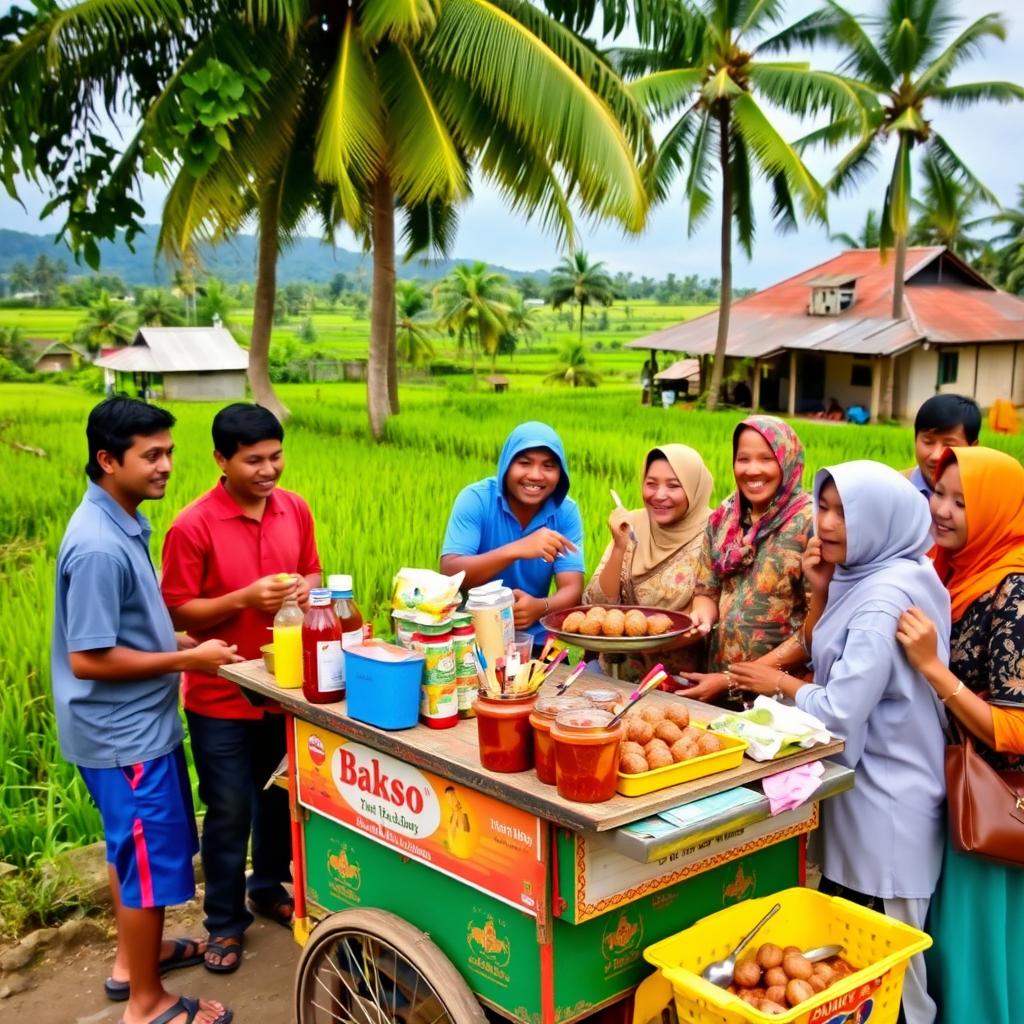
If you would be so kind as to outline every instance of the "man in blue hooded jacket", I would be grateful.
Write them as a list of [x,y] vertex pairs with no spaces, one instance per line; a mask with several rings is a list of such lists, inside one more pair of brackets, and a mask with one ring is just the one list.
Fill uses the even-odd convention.
[[[540,636],[543,632],[538,620],[548,613],[580,604],[583,584],[582,520],[576,503],[567,496],[570,484],[562,440],[549,425],[534,421],[518,425],[505,441],[499,458],[497,475],[466,486],[458,495],[448,522],[441,553],[441,570],[448,575],[465,572],[464,589],[475,587],[500,577],[515,593],[514,618],[516,628]],[[551,593],[552,577],[557,589]]]

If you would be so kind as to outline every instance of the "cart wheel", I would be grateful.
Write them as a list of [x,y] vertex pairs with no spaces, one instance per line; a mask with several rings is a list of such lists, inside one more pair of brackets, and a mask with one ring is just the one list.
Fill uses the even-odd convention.
[[485,1024],[484,1012],[461,975],[428,936],[394,914],[378,910],[351,909],[331,915],[312,933],[303,950],[298,967],[296,985],[296,1024]]

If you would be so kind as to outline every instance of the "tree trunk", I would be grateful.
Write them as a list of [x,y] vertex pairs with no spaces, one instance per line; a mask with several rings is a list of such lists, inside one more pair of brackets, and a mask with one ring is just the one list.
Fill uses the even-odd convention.
[[892,315],[893,319],[904,319],[904,280],[908,242],[906,233],[896,236],[896,251],[893,284],[893,292]]
[[722,175],[722,198],[720,256],[720,301],[714,360],[707,400],[708,411],[714,411],[717,407],[723,377],[731,309],[731,290],[732,272],[731,249],[733,186],[729,147],[729,109],[725,105],[718,114],[720,133],[720,159]]
[[585,306],[582,301],[580,304],[580,315],[579,338],[581,348],[583,344],[584,312],[585,312]]
[[389,406],[391,415],[399,414],[398,371],[397,340],[397,331],[396,318],[394,313],[391,318],[392,326],[390,336],[387,365]]
[[253,304],[253,319],[250,341],[248,376],[254,400],[273,414],[283,424],[289,417],[289,411],[277,397],[269,376],[269,348],[276,295],[276,263],[279,249],[278,245],[280,182],[272,182],[260,199],[259,212],[259,231],[256,281]]
[[389,363],[395,348],[396,323],[395,318],[395,271],[394,204],[393,190],[388,174],[383,170],[373,185],[373,204],[371,233],[373,256],[373,277],[371,291],[371,328],[368,369],[368,409],[371,432],[375,440],[381,440],[391,409],[389,374]]

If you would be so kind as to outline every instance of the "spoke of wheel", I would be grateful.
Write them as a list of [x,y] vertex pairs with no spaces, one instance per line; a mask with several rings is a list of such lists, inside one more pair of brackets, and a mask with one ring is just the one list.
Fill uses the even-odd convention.
[[[352,997],[354,1005],[358,1005],[359,996],[349,983],[347,979],[340,969],[335,965],[333,957],[326,958],[329,963],[332,970],[344,987],[348,990]],[[321,978],[318,971],[315,977],[317,982],[340,1007],[344,1010],[346,1009],[345,1005],[338,997],[333,994]],[[349,1012],[349,1020],[355,1021],[355,1017]]]
[[[328,1021],[346,1024],[398,1024],[398,1002],[400,994],[408,1006],[403,1005],[403,1016],[408,1018],[407,1024],[422,1024],[426,1017],[425,1011],[432,1002],[440,1011],[425,1024],[435,1024],[452,1018],[443,1000],[429,980],[402,951],[377,936],[363,932],[342,933],[323,951],[321,962],[312,972],[316,987],[322,989],[337,1008],[317,1002],[310,992],[309,1005],[319,1012],[327,1015]],[[329,983],[330,974],[321,974],[325,961],[344,991],[336,994]],[[364,996],[357,990],[361,981],[369,996]],[[386,985],[391,987],[391,1000],[387,998]],[[409,980],[413,981],[412,989],[407,988]],[[345,992],[351,1005],[346,1005]],[[420,993],[421,982],[424,989],[422,997]]]

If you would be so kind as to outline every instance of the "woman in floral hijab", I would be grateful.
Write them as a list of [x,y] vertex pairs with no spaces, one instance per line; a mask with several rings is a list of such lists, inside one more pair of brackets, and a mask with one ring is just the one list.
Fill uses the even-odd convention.
[[804,454],[802,443],[788,424],[772,416],[752,416],[740,422],[733,435],[733,469],[737,489],[713,512],[708,522],[694,593],[692,616],[699,629],[712,633],[707,673],[682,673],[692,685],[685,695],[733,707],[741,703],[725,668],[737,662],[762,662],[778,669],[796,668],[807,661],[801,635],[807,604],[801,561],[813,520],[810,498],[802,489]]

